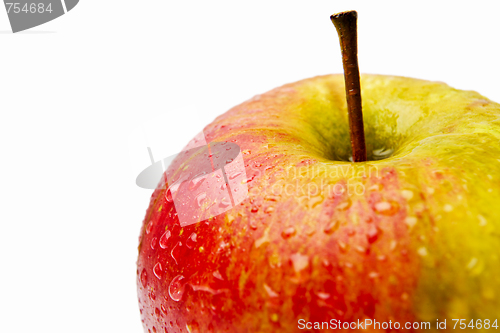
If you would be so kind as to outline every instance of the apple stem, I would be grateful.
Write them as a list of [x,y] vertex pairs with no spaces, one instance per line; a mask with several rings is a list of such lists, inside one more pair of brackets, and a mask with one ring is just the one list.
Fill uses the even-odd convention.
[[348,110],[350,134],[353,158],[353,162],[363,162],[367,160],[362,109],[361,95],[357,49],[357,11],[348,11],[332,15],[330,18],[338,33],[341,47],[343,62],[345,84],[346,96]]

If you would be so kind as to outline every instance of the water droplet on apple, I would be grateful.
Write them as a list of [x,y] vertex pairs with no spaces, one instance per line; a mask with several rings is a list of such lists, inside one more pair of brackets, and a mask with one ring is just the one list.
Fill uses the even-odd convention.
[[477,217],[479,221],[479,226],[485,226],[487,225],[487,221],[486,218],[485,218],[481,215],[477,215]]
[[224,280],[221,274],[217,269],[216,271],[214,271],[212,275],[217,279],[222,281],[223,280]]
[[428,252],[426,248],[424,247],[420,247],[417,251],[417,252],[420,256],[424,257],[428,255]]
[[178,275],[171,281],[168,289],[169,295],[173,301],[179,302],[182,298],[185,291],[185,280],[184,276],[180,275]]
[[285,239],[287,239],[293,237],[296,233],[296,229],[293,227],[290,227],[286,228],[282,231],[281,236]]
[[182,246],[182,242],[179,241],[174,247],[171,252],[171,256],[174,260],[177,265],[178,265],[178,261],[176,257],[179,255],[180,247]]
[[254,244],[255,248],[258,248],[264,244],[269,243],[270,239],[269,238],[269,233],[270,227],[268,227],[264,232],[264,234],[259,239],[255,240]]
[[389,157],[393,154],[394,150],[390,148],[386,148],[384,147],[382,148],[373,150],[373,157],[375,160],[379,160],[384,159]]
[[167,248],[168,244],[168,240],[171,236],[171,234],[170,230],[166,230],[164,234],[161,236],[159,244],[162,249],[163,249]]
[[367,231],[367,238],[369,243],[371,244],[375,242],[378,238],[379,234],[378,229],[372,224],[370,224]]
[[150,245],[152,250],[155,250],[157,241],[157,237],[155,237],[151,240],[151,244]]
[[[269,165],[265,167],[264,170],[266,171],[274,168],[274,165]],[[274,155],[274,157],[277,157],[277,155]]]
[[352,203],[353,202],[349,199],[346,200],[346,201],[339,203],[336,207],[336,209],[341,210],[346,210],[351,207]]
[[162,303],[161,307],[161,311],[165,314],[167,314],[167,311],[164,305]]
[[263,286],[265,290],[269,297],[274,298],[279,297],[279,294],[277,293],[271,288],[266,284],[264,282]]
[[191,176],[191,173],[188,174],[190,175],[184,175],[182,176],[178,179],[170,184],[166,191],[165,196],[167,202],[171,202],[174,200],[175,196],[176,193],[182,183],[190,176]]
[[274,207],[270,206],[266,208],[264,212],[268,214],[272,213],[274,211]]
[[309,258],[307,255],[303,255],[299,253],[295,253],[290,256],[291,262],[292,260],[293,267],[296,273],[298,273],[309,266]]
[[232,159],[228,159],[227,161],[226,159],[226,164],[228,164],[232,162],[234,160]]
[[194,248],[195,244],[196,246],[197,238],[197,234],[193,232],[187,239],[186,242],[186,246],[190,249]]
[[266,195],[264,198],[264,200],[271,201],[277,201],[279,200],[279,196],[273,195]]
[[449,204],[445,204],[443,208],[445,212],[451,212],[453,210],[453,206]]
[[347,253],[348,248],[347,244],[344,242],[340,240],[337,240],[338,245],[340,250],[345,253],[346,251]]
[[389,215],[393,215],[397,213],[399,210],[399,206],[397,202],[391,201],[383,201],[375,204],[374,208],[376,213],[389,216]]
[[310,196],[308,201],[307,202],[308,207],[312,209],[313,208],[314,208],[320,204],[324,201],[324,199],[323,195],[318,195],[319,193],[313,196]]
[[346,262],[344,263],[345,267],[349,268],[353,268],[355,266],[350,262]]
[[418,220],[417,218],[412,216],[407,216],[404,221],[407,226],[411,229],[417,224]]
[[165,198],[167,202],[171,203],[173,201],[173,197],[172,193],[170,189],[167,189],[166,193],[165,194]]
[[222,240],[219,245],[219,250],[223,250],[229,246],[231,244],[224,242],[226,241]]
[[253,180],[256,176],[254,175],[250,177],[245,180],[241,180],[243,181],[241,183],[243,184],[248,183],[252,181],[253,181]]
[[151,300],[154,301],[156,300],[156,295],[153,288],[152,287],[148,295]]
[[237,177],[243,173],[241,172],[235,172],[229,176],[229,180],[230,178],[231,180]]
[[198,194],[195,199],[198,206],[198,207],[202,207],[202,205],[205,200],[207,196],[205,192]]
[[376,184],[374,184],[367,189],[369,191],[374,191],[378,192],[382,191],[383,187],[383,185],[378,183]]
[[330,298],[332,296],[328,293],[322,292],[315,292],[316,296],[319,296],[317,297],[323,300],[326,300]]
[[251,212],[254,213],[255,213],[259,210],[257,206],[253,206],[251,209]]
[[163,269],[160,263],[156,263],[153,269],[153,272],[156,277],[161,280],[162,272],[163,274]]
[[146,234],[150,234],[153,228],[153,222],[152,220],[150,221],[149,222],[146,228]]
[[368,254],[368,251],[366,247],[360,245],[356,245],[358,246],[355,246],[356,251],[362,254]]
[[249,224],[250,228],[254,230],[256,230],[258,227],[256,221],[252,220],[249,222]]
[[468,262],[468,263],[466,267],[468,270],[472,270],[477,264],[478,263],[478,259],[474,257]]
[[223,208],[229,207],[231,204],[230,200],[225,197],[224,196],[221,200],[221,202],[219,204],[220,207]]
[[402,189],[401,194],[403,197],[404,198],[409,201],[410,200],[412,199],[414,195],[413,191],[409,190],[403,190]]
[[140,278],[142,284],[145,289],[147,285],[147,281],[148,279],[147,274],[145,269],[143,269],[141,273]]
[[317,230],[316,229],[316,225],[312,225],[308,224],[304,227],[303,232],[303,233],[310,237],[315,234]]
[[208,176],[204,176],[203,177],[204,173],[202,173],[190,181],[189,185],[189,189],[192,191],[193,191],[199,187],[205,180],[207,177]]
[[333,233],[337,230],[339,226],[339,223],[336,219],[336,221],[330,221],[326,226],[323,231],[327,234],[329,235]]
[[195,321],[194,321],[190,324],[186,324],[186,329],[188,332],[189,333],[200,333],[199,326],[199,324]]

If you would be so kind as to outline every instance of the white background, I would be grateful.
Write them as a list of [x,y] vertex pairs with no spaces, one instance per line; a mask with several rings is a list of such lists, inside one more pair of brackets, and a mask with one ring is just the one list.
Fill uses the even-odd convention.
[[499,5],[497,1],[478,1],[461,4],[457,1],[239,1],[168,1],[82,0],[68,15],[24,33],[11,34],[6,12],[0,9],[0,162],[0,332],[142,332],[136,296],[135,267],[139,229],[152,191],[138,188],[135,184],[136,175],[150,163],[146,147],[151,146],[157,159],[176,153],[198,132],[218,115],[252,96],[286,83],[321,74],[343,72],[338,37],[328,16],[342,10],[357,9],[359,14],[359,60],[361,72],[399,75],[441,81],[460,89],[475,90],[500,103]]

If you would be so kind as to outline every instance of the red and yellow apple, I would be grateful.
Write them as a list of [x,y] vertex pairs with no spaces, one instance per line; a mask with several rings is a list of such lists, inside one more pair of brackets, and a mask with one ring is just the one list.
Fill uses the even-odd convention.
[[[301,332],[305,322],[347,322],[370,319],[382,322],[430,322],[434,329],[437,321],[448,320],[448,330],[452,327],[451,319],[500,320],[500,105],[475,92],[456,90],[442,83],[393,76],[361,75],[361,81],[368,162],[350,163],[350,147],[343,75],[326,75],[288,84],[253,98],[223,114],[203,130],[207,142],[230,142],[240,146],[244,162],[249,197],[228,211],[182,228],[164,178],[153,193],[141,230],[137,276],[140,309],[145,332],[199,332],[206,333]],[[180,155],[169,171],[173,174],[197,162],[192,155]],[[221,202],[213,202],[209,205],[192,205],[193,215]]]

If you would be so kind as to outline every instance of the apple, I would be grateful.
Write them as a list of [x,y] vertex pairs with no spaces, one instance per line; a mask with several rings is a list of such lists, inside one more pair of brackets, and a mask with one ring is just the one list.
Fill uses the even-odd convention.
[[[453,329],[454,319],[500,325],[500,207],[500,105],[472,91],[457,90],[443,83],[393,76],[361,75],[362,100],[367,162],[350,162],[351,152],[343,75],[326,75],[291,83],[250,99],[220,116],[203,130],[207,143],[227,143],[239,145],[244,164],[247,198],[219,215],[211,213],[197,223],[181,226],[169,180],[164,177],[153,194],[141,229],[137,276],[139,303],[145,332],[301,332],[307,329],[327,330],[317,324],[338,325],[359,321],[398,324],[428,322],[432,329],[447,319],[447,330]],[[196,168],[200,162],[190,154],[180,154],[169,170],[171,174]],[[194,216],[222,204],[221,200],[192,206]],[[379,330],[372,324],[364,327],[368,331]],[[206,177],[201,180],[209,182],[218,177]]]

